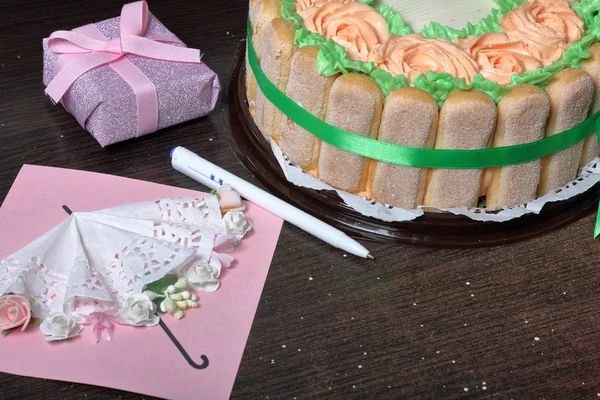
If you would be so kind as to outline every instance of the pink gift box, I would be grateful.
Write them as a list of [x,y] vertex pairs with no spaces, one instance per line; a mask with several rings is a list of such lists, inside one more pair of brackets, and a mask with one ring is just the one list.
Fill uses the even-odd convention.
[[[121,24],[122,17],[117,17],[76,29],[70,32],[60,31],[43,40],[44,60],[43,82],[47,88],[46,93],[63,104],[64,108],[75,117],[82,127],[90,132],[103,147],[206,115],[214,108],[219,92],[219,81],[217,75],[197,57],[197,62],[182,62],[159,59],[154,55],[146,56],[131,54],[125,47]],[[145,2],[136,2],[124,7],[133,6],[135,16],[133,24],[147,20],[147,24],[134,39],[149,38],[161,42],[158,46],[176,51],[194,51],[185,47],[158,19],[148,12]],[[75,78],[74,82],[64,84],[64,93],[52,96],[49,85],[58,76],[64,66],[92,53],[103,58],[113,56],[118,59],[93,68]],[[124,74],[113,66],[118,62],[131,68],[146,81],[146,85],[154,86],[154,102],[140,102],[140,92],[145,96],[144,87],[135,92],[132,84],[123,78]],[[99,35],[100,41],[93,42],[91,47],[97,43],[106,44],[102,49],[82,49],[69,40],[56,39],[56,34],[77,36],[75,40],[83,36],[75,32],[82,32],[87,36]],[[63,48],[51,47],[49,39],[62,42]],[[69,46],[69,51],[61,51]],[[162,40],[166,37],[175,40]]]

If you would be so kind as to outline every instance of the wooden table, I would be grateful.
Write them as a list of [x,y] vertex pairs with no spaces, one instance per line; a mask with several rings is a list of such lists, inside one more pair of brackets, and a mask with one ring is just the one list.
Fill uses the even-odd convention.
[[[448,250],[369,244],[378,261],[370,262],[347,257],[292,226],[284,226],[232,394],[233,399],[376,398],[526,398],[545,399],[597,398],[600,394],[600,245],[592,240],[593,219],[591,215],[559,231],[531,241],[499,248],[468,250]],[[16,1],[2,0],[0,4],[0,139],[0,199],[4,198],[23,163],[95,171],[201,190],[200,186],[171,168],[167,154],[174,145],[183,145],[238,175],[256,183],[232,153],[226,138],[220,106],[209,116],[138,139],[102,149],[61,106],[54,107],[43,93],[41,40],[54,30],[71,28],[119,15],[122,2],[115,0]],[[244,36],[247,11],[247,0],[223,1],[149,0],[150,10],[186,43],[205,52],[203,60],[217,72],[223,83],[227,79],[237,42]],[[0,399],[142,398],[134,394],[96,387],[0,374]]]

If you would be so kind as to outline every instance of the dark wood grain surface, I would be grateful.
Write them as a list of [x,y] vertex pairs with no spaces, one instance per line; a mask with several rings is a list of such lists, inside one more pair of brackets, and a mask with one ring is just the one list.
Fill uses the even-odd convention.
[[[368,246],[377,256],[376,262],[361,261],[333,249],[290,225],[284,226],[232,394],[233,399],[381,398],[386,399],[430,398],[589,399],[600,397],[600,245],[592,240],[593,219],[591,215],[559,231],[534,240],[499,248],[468,250],[442,250],[372,244]],[[72,28],[120,14],[121,0],[92,1],[88,0],[0,0],[0,200],[4,198],[23,163],[82,169],[195,189],[204,189],[169,166],[168,150],[177,144],[185,146],[238,175],[256,182],[234,156],[225,138],[220,106],[209,116],[138,139],[102,149],[61,107],[53,107],[43,93],[41,39],[55,30]],[[247,0],[223,1],[149,0],[150,10],[188,45],[204,51],[204,61],[226,81],[237,43],[245,31]],[[149,397],[97,387],[0,374],[0,399],[97,399],[112,398],[135,399]],[[0,231],[0,239],[10,232]]]

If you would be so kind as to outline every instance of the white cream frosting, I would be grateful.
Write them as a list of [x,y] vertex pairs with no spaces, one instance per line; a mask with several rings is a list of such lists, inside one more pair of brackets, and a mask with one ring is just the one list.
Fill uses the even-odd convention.
[[403,19],[415,32],[419,32],[423,26],[435,21],[443,25],[447,25],[456,29],[461,29],[469,22],[475,24],[488,15],[495,6],[492,0],[421,0],[417,1],[411,0],[377,0],[376,7],[382,4],[386,4],[402,15]]

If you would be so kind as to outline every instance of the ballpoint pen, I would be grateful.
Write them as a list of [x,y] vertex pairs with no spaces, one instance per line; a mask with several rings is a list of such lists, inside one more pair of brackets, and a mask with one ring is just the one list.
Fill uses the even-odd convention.
[[338,229],[289,204],[265,191],[213,164],[187,149],[183,147],[174,147],[170,155],[173,167],[177,170],[205,185],[211,189],[216,189],[223,184],[229,184],[243,197],[277,216],[333,246],[349,253],[363,258],[374,259],[374,257],[367,249]]

